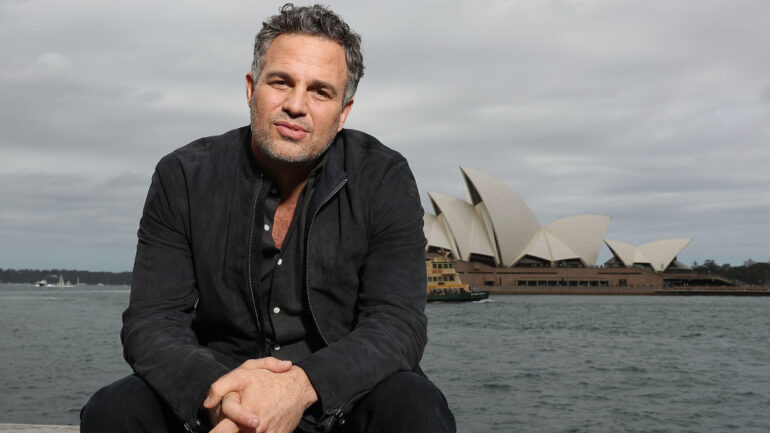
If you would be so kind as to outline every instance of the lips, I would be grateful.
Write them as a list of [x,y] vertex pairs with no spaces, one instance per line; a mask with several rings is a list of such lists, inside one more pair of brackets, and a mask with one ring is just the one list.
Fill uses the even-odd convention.
[[279,134],[283,137],[291,139],[296,140],[303,138],[310,132],[300,125],[289,122],[283,121],[279,121],[274,123],[275,126]]

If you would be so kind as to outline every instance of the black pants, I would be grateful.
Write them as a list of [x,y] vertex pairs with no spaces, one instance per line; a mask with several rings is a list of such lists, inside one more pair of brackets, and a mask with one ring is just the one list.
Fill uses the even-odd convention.
[[[414,373],[404,372],[393,375],[379,384],[365,397],[355,405],[351,412],[344,417],[345,423],[334,428],[334,433],[397,432],[432,433],[455,432],[455,421],[443,395],[438,388],[425,377]],[[135,374],[113,383],[95,393],[81,412],[81,433],[184,433],[183,424],[158,397],[144,381]]]

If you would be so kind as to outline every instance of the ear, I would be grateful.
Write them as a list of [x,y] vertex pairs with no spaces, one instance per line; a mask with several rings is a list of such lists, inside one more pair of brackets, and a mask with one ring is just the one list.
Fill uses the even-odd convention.
[[245,75],[246,89],[247,103],[251,100],[254,90],[255,85],[250,72]]
[[344,128],[344,124],[353,105],[354,101],[352,98],[343,108],[341,112],[340,119],[337,132]]

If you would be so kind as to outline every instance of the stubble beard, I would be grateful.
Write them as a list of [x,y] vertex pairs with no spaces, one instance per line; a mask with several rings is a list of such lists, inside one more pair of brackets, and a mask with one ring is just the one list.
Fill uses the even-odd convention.
[[317,142],[319,141],[324,144],[320,146],[314,146],[315,143],[311,143],[311,145],[302,149],[302,152],[291,154],[284,154],[279,151],[279,144],[274,141],[270,136],[270,129],[274,122],[280,120],[292,121],[294,123],[298,123],[313,133],[315,130],[294,119],[291,119],[283,113],[276,113],[270,116],[269,121],[265,124],[261,124],[258,120],[258,111],[251,103],[251,128],[254,143],[259,150],[271,159],[284,163],[297,164],[306,163],[314,161],[329,148],[336,134],[336,130],[330,129],[328,133],[315,137]]

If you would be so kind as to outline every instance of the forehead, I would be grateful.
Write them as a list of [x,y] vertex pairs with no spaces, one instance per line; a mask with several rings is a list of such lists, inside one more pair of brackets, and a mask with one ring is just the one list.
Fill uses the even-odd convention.
[[261,74],[276,72],[281,72],[300,76],[297,78],[303,78],[321,79],[345,82],[347,73],[347,66],[344,48],[339,43],[323,37],[300,34],[282,34],[275,38],[265,54]]

